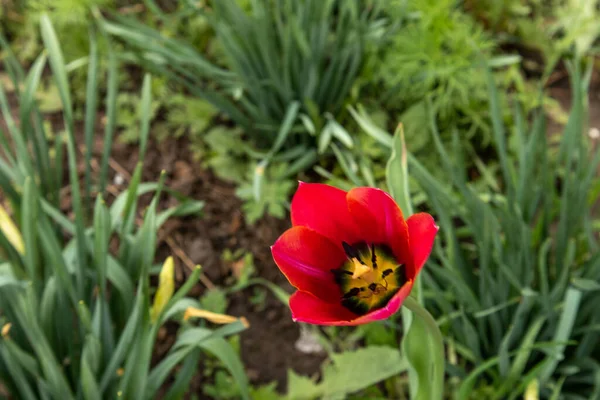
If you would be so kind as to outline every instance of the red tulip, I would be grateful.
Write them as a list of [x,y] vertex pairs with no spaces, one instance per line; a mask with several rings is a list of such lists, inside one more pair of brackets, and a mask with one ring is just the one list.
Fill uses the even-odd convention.
[[292,285],[298,289],[290,298],[290,306],[294,320],[319,325],[357,325],[388,318],[398,310],[412,289],[416,277],[430,254],[438,228],[430,214],[418,213],[405,220],[400,208],[388,194],[379,189],[359,187],[346,192],[332,186],[321,184],[307,184],[301,182],[292,202],[291,209],[292,228],[283,233],[271,248],[274,261]]

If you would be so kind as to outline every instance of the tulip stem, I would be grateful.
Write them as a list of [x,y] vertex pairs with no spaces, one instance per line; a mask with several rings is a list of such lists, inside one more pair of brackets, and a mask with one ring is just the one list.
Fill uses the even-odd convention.
[[431,386],[432,399],[442,399],[444,387],[444,372],[445,366],[443,337],[435,320],[429,312],[415,299],[409,296],[404,301],[403,305],[421,319],[425,325],[429,335],[430,343],[430,348],[433,353],[433,369],[432,378],[429,383]]

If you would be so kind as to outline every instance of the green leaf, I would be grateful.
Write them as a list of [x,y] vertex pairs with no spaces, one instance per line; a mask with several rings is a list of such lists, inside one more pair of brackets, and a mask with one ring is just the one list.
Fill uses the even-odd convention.
[[86,359],[82,359],[81,366],[80,375],[82,389],[83,393],[83,398],[86,400],[101,400],[102,398],[100,390],[91,367]]
[[582,291],[595,291],[600,290],[600,284],[596,281],[590,279],[578,278],[573,278],[571,282],[575,288],[576,288]]
[[109,211],[100,195],[98,195],[94,210],[94,219],[93,223],[94,231],[94,247],[93,255],[96,268],[98,282],[103,298],[105,297],[106,283],[107,269],[111,228],[111,221]]
[[577,315],[577,313],[582,295],[582,291],[572,288],[568,288],[565,295],[563,309],[553,338],[553,342],[557,343],[561,343],[549,356],[553,359],[540,373],[540,383],[545,383],[550,377],[556,368],[560,360],[564,359],[564,350],[566,347],[566,343],[570,337]]
[[16,346],[9,337],[8,339],[4,339],[5,343],[0,347],[0,353],[9,375],[13,382],[21,398],[25,400],[35,400],[39,397],[35,396],[29,380],[26,377],[24,369],[18,360],[11,354],[10,349],[16,347]]
[[401,345],[409,373],[409,377],[411,398],[417,400],[425,400],[432,399],[433,388],[430,383],[431,373],[430,373],[433,363],[433,358],[431,353],[428,332],[425,323],[418,317],[413,316],[411,311],[402,308],[404,335]]
[[108,55],[108,73],[107,92],[105,101],[106,113],[106,117],[107,121],[105,127],[103,141],[103,152],[100,164],[99,189],[99,193],[103,196],[107,182],[109,161],[113,138],[115,130],[117,107],[118,77],[118,68],[116,55],[112,48],[112,44],[107,37],[107,42],[109,50]]
[[347,107],[353,117],[364,131],[386,147],[392,147],[392,138],[387,132],[376,126],[372,120],[368,116],[366,112],[359,106],[357,112],[353,107]]
[[38,267],[39,248],[36,233],[36,226],[38,219],[38,202],[39,200],[33,180],[28,176],[25,181],[22,200],[22,221],[21,226],[24,245],[24,260],[28,274],[28,278],[32,280],[35,285],[39,285],[41,278]]
[[215,338],[200,342],[198,345],[203,349],[211,353],[222,362],[232,375],[240,390],[240,395],[243,399],[248,400],[250,399],[248,382],[244,368],[244,367],[238,355],[229,343],[221,337],[213,337]]
[[77,256],[78,268],[76,268],[76,285],[78,297],[82,298],[84,289],[84,272],[87,266],[86,241],[84,230],[84,220],[79,181],[76,156],[73,111],[64,59],[59,42],[51,22],[47,15],[43,15],[40,21],[40,27],[43,41],[47,50],[54,79],[59,90],[61,100],[64,106],[63,115],[67,132],[67,149],[69,176],[75,219]]
[[[355,393],[377,383],[406,371],[407,365],[397,349],[383,346],[371,346],[357,350],[331,354],[332,364],[323,367],[323,377],[320,383],[316,384],[309,378],[298,376],[292,371],[288,371],[288,399],[339,398],[347,394]],[[368,368],[361,368],[356,366],[368,366]]]
[[92,181],[91,160],[93,152],[93,144],[95,126],[97,115],[97,108],[98,96],[97,92],[98,70],[98,55],[96,35],[93,24],[90,28],[90,50],[88,70],[88,76],[86,88],[86,94],[84,132],[85,149],[84,156],[85,167],[84,190],[84,202],[86,211],[90,210],[91,204],[91,190]]
[[141,122],[140,133],[140,149],[139,162],[142,163],[144,162],[149,132],[150,120],[151,114],[150,109],[152,100],[151,85],[152,83],[150,74],[145,74],[142,87],[142,94],[140,108],[140,118]]
[[[357,350],[331,354],[333,365],[324,368],[323,373],[323,385],[325,395],[331,395],[341,393],[354,393],[376,383],[406,371],[407,369],[407,364],[402,358],[399,351],[393,348],[378,346],[372,346]],[[360,365],[370,366],[368,368],[355,368]]]
[[287,379],[288,389],[287,400],[311,400],[316,399],[322,396],[323,391],[320,386],[311,379],[297,374],[292,369],[288,369]]
[[220,289],[216,288],[215,289],[209,290],[200,298],[200,304],[201,308],[206,310],[220,314],[224,314],[226,311],[228,303],[226,295],[224,291]]
[[[242,368],[240,373],[241,362],[227,341],[223,339],[224,336],[233,335],[247,328],[244,325],[241,321],[226,325],[214,331],[203,328],[191,328],[187,329],[180,334],[177,341],[165,358],[150,371],[146,393],[149,398],[153,397],[164,381],[175,366],[187,357],[193,351],[207,341],[212,344],[207,348],[203,349],[213,352],[214,356],[221,357],[226,366],[232,368],[231,372],[236,380],[239,378],[238,383],[243,395],[245,391],[247,398],[247,381]],[[221,339],[221,341],[213,341],[217,339]]]
[[350,134],[337,122],[331,117],[330,117],[327,125],[330,126],[331,134],[336,138],[343,144],[348,148],[351,149],[354,147],[354,142]]
[[404,140],[404,135],[402,125],[399,126],[392,140],[392,153],[386,167],[386,175],[387,185],[391,195],[399,205],[406,217],[412,215],[412,203],[410,198],[408,169],[407,162],[407,151]]
[[[134,306],[125,326],[122,331],[116,347],[109,360],[100,381],[100,391],[104,392],[116,377],[117,370],[130,353],[132,345],[139,335],[139,331],[142,327],[140,326],[142,321],[142,313],[145,312],[144,307],[145,303],[143,295],[138,295]],[[140,283],[138,290],[142,287]]]
[[198,364],[201,354],[201,349],[196,349],[189,354],[185,359],[181,368],[178,370],[175,381],[171,386],[168,393],[164,397],[165,400],[175,400],[182,399],[189,390],[191,382],[197,372]]

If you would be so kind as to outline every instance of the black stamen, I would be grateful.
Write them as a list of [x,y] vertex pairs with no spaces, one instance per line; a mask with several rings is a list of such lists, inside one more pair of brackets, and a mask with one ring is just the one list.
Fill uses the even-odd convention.
[[357,296],[360,292],[361,291],[360,288],[357,287],[353,288],[344,294],[342,298],[344,299],[348,299],[348,298]]
[[389,275],[393,273],[393,270],[391,269],[387,269],[382,272],[382,278],[384,278]]
[[376,283],[372,283],[368,286],[369,290],[372,290],[370,291],[375,292],[376,288],[377,290],[377,285]]
[[330,271],[335,275],[342,275],[346,274],[347,275],[353,275],[353,273],[349,271],[340,269],[331,269]]
[[342,244],[345,252],[348,258],[352,259],[353,258],[359,258],[359,254],[357,250],[352,246],[347,243],[348,242],[342,241]]
[[371,244],[371,260],[373,269],[377,269],[377,258],[375,252],[375,246],[372,242]]
[[342,243],[344,250],[346,254],[349,259],[355,259],[359,261],[362,265],[366,265],[362,260],[358,251],[356,248],[350,245],[346,242],[342,241]]

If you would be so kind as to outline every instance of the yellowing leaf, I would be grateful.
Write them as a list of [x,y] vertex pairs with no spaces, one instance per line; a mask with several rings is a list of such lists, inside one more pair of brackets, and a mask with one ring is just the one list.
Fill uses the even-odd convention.
[[4,208],[0,206],[0,229],[4,235],[14,248],[22,255],[25,253],[24,243],[20,232]]
[[6,337],[9,333],[12,326],[12,324],[11,323],[7,323],[2,327],[1,332],[2,337]]
[[156,322],[163,309],[171,298],[174,291],[174,262],[173,257],[168,257],[165,261],[159,275],[159,284],[154,300],[151,311],[151,318],[153,322]]
[[524,400],[539,400],[539,385],[537,380],[532,380],[527,387],[524,398]]
[[187,320],[192,317],[201,318],[205,319],[213,323],[220,324],[227,324],[235,322],[239,320],[246,328],[249,327],[249,323],[245,317],[237,317],[229,315],[216,313],[192,307],[188,307],[185,312],[184,316],[184,320]]

